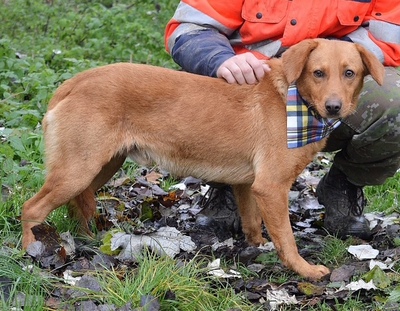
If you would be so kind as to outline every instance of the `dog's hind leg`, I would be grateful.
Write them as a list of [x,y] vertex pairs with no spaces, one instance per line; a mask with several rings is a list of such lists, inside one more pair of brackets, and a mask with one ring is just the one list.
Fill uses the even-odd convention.
[[102,168],[93,181],[90,188],[96,191],[102,187],[106,182],[110,180],[122,165],[126,159],[126,155],[124,154],[118,154],[113,156],[111,160],[105,165]]
[[[35,241],[35,239],[31,230],[34,226],[42,223],[51,212],[60,206],[67,203],[88,187],[91,181],[87,178],[87,185],[83,186],[81,182],[78,184],[74,184],[75,179],[70,180],[65,178],[63,174],[65,170],[55,170],[58,172],[50,172],[43,186],[38,193],[23,205],[21,219],[23,232],[22,245],[24,249],[31,243]],[[81,177],[86,174],[81,173]]]
[[261,228],[262,224],[262,219],[257,204],[253,195],[251,191],[251,185],[243,184],[245,185],[233,185],[234,194],[238,205],[241,221],[242,229],[245,234],[247,242],[252,245],[257,246],[264,244],[266,241],[262,236],[262,232]]
[[97,157],[89,157],[86,159],[76,159],[75,154],[67,154],[61,159],[55,155],[63,154],[58,152],[51,152],[48,156],[48,173],[45,183],[38,193],[24,204],[22,211],[21,219],[23,232],[22,247],[26,248],[29,244],[35,240],[31,228],[36,225],[43,222],[52,211],[72,200],[79,206],[79,211],[76,215],[82,223],[93,214],[95,209],[94,192],[105,180],[109,176],[116,170],[122,159],[110,162],[113,157],[105,152],[99,146],[99,150],[91,150]]
[[73,218],[79,221],[80,226],[79,229],[82,233],[89,235],[93,235],[91,231],[88,224],[90,220],[93,216],[96,210],[96,204],[94,195],[96,191],[102,187],[115,174],[125,161],[126,156],[117,154],[107,164],[103,166],[101,170],[94,179],[89,187],[69,202],[68,205],[69,215]]

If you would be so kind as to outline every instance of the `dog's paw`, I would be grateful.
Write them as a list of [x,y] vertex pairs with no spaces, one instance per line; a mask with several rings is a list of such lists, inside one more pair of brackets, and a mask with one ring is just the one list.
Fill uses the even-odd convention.
[[308,272],[304,275],[303,276],[309,279],[313,280],[317,280],[321,279],[327,275],[330,274],[330,270],[326,267],[322,265],[310,265],[310,268]]
[[264,238],[261,235],[256,237],[254,236],[252,237],[246,236],[246,240],[249,245],[259,247],[257,246],[261,246],[267,243],[268,241],[268,240]]
[[23,234],[22,243],[22,249],[25,250],[26,250],[28,246],[32,243],[36,241],[34,235],[32,234]]

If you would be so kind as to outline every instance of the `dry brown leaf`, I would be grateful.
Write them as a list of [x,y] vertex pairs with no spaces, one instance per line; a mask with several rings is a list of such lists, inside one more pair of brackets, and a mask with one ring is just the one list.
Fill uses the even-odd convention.
[[163,175],[154,171],[150,171],[146,176],[143,177],[149,182],[155,184],[160,184],[160,180],[163,176]]

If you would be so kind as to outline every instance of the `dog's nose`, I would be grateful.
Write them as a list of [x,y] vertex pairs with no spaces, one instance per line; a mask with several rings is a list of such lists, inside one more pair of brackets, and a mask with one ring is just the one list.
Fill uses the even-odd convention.
[[334,99],[329,99],[331,100],[327,100],[325,104],[326,109],[329,115],[336,115],[340,110],[342,106],[342,102],[340,100]]

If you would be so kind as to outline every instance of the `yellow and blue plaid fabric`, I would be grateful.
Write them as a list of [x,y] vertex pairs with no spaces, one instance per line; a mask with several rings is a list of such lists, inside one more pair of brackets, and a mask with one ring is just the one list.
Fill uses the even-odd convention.
[[310,108],[307,102],[303,99],[301,97],[297,90],[296,86],[291,86],[288,91],[287,104],[287,142],[288,148],[296,148],[304,146],[307,144],[319,141],[330,134],[341,122],[339,119],[325,119],[320,117],[314,110]]

